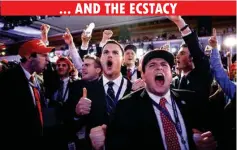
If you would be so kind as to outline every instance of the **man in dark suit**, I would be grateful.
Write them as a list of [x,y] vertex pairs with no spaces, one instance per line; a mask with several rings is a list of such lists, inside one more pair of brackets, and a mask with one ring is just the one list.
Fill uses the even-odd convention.
[[[111,150],[144,149],[174,150],[196,149],[193,139],[193,134],[192,129],[200,129],[204,128],[203,123],[203,113],[198,109],[203,108],[198,101],[194,101],[194,93],[187,91],[175,91],[170,89],[170,84],[172,80],[171,66],[174,64],[174,58],[172,54],[164,50],[155,50],[147,53],[144,57],[142,63],[142,69],[143,73],[142,76],[146,84],[145,89],[137,91],[123,98],[118,104],[116,108],[115,113],[112,118],[112,122],[108,125],[107,134],[107,149]],[[198,146],[209,148],[212,146],[216,146],[210,131],[202,134],[196,142],[199,143]],[[93,143],[96,145],[99,143]]]
[[58,81],[58,85],[53,85],[56,86],[56,90],[50,97],[50,99],[48,105],[44,110],[45,114],[45,123],[44,136],[45,140],[47,143],[47,148],[55,149],[59,149],[63,150],[64,149],[68,150],[68,144],[73,138],[69,133],[67,130],[68,129],[70,125],[67,120],[68,116],[68,111],[70,111],[67,107],[69,91],[71,90],[71,86],[72,84],[75,80],[70,79],[70,73],[73,69],[73,65],[70,60],[66,57],[60,56],[56,62],[56,67],[57,75],[60,79]]
[[1,87],[0,85],[2,107],[6,108],[1,114],[2,123],[1,124],[1,135],[5,141],[1,142],[7,146],[7,147],[11,146],[11,148],[17,145],[17,149],[21,148],[24,149],[28,148],[31,149],[38,149],[42,143],[40,140],[42,136],[43,130],[43,118],[41,106],[42,106],[44,102],[44,98],[42,94],[42,90],[36,77],[35,78],[35,73],[39,74],[43,71],[49,60],[48,53],[54,48],[48,47],[40,40],[37,39],[26,42],[20,47],[19,51],[19,55],[22,57],[21,62],[19,65],[1,74],[0,79]]
[[127,45],[124,49],[124,66],[121,67],[121,73],[133,82],[134,81],[137,79],[141,78],[141,74],[137,67],[135,66],[136,56],[137,49],[136,46],[132,45]]
[[177,69],[182,70],[181,78],[180,78],[178,86],[174,88],[183,89],[194,91],[200,95],[201,96],[201,100],[205,101],[207,103],[209,99],[212,80],[213,80],[210,68],[210,65],[209,60],[207,56],[205,56],[204,52],[199,43],[198,38],[195,32],[191,30],[187,24],[185,22],[180,16],[173,16],[168,18],[175,23],[179,29],[182,35],[185,42],[185,44],[182,44],[176,58]]
[[[123,77],[120,71],[123,58],[123,49],[119,43],[113,40],[108,40],[106,44],[103,46],[101,58],[101,63],[103,71],[102,76],[98,80],[89,82],[79,81],[74,83],[74,87],[72,91],[69,95],[72,107],[75,111],[75,104],[76,106],[76,115],[74,118],[77,122],[77,128],[84,126],[86,127],[84,136],[82,132],[78,137],[81,138],[85,138],[87,142],[85,149],[89,149],[91,147],[91,143],[90,139],[89,134],[92,128],[100,128],[100,126],[108,124],[110,115],[113,112],[116,105],[119,100],[120,99],[127,94],[129,94],[131,90],[131,82],[127,79]],[[83,90],[84,86],[87,90],[87,94],[83,94]],[[94,135],[94,133],[91,134]]]

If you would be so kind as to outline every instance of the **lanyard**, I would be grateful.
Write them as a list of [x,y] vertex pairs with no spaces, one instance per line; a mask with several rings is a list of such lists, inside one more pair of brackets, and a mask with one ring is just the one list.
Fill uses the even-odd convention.
[[119,98],[122,88],[124,82],[124,78],[122,78],[122,80],[117,93],[114,101],[115,103],[116,105],[117,103],[119,99]]
[[131,77],[134,75],[137,70],[138,69],[134,69],[133,74],[132,72]]
[[131,75],[131,77],[136,73],[137,69],[134,69],[134,70]]
[[157,103],[153,100],[152,101],[153,105],[171,121],[175,126],[176,130],[178,133],[181,139],[182,144],[184,145],[186,150],[187,150],[186,143],[186,142],[183,137],[182,132],[181,124],[178,116],[177,109],[175,103],[173,99],[171,99],[172,103],[172,107],[174,112],[175,122],[173,120],[170,115],[168,111],[163,108]]

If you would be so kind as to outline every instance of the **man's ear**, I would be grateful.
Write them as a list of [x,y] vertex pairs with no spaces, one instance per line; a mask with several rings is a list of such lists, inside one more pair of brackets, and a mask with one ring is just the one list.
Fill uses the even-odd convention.
[[102,70],[101,68],[96,68],[96,73],[99,74],[103,71]]
[[192,63],[193,61],[193,57],[190,56],[189,58],[189,62]]
[[144,81],[145,82],[144,74],[142,70],[141,72],[141,77]]

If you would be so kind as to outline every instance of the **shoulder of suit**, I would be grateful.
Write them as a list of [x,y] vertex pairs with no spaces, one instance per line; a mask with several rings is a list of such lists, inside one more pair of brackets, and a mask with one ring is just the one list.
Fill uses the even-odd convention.
[[121,101],[130,100],[128,99],[133,99],[140,96],[144,89],[144,88],[140,89],[139,89],[135,91],[133,91],[130,93],[124,96],[121,100]]
[[7,70],[6,71],[1,73],[1,76],[8,78],[12,77],[13,76],[18,76],[20,71],[21,72],[22,72],[23,75],[24,73],[21,67],[19,66],[21,65],[18,65],[13,68],[11,68]]
[[178,97],[189,97],[196,96],[196,92],[194,91],[182,89],[176,89],[172,88],[171,90],[172,94],[173,94]]

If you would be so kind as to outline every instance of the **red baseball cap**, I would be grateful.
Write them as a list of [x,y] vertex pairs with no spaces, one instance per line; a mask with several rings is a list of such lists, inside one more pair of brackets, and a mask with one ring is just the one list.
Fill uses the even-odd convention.
[[18,54],[22,57],[28,57],[32,54],[35,53],[42,54],[47,53],[53,50],[55,48],[53,47],[47,47],[43,41],[38,39],[35,39],[28,41],[23,44],[20,48],[18,52]]

